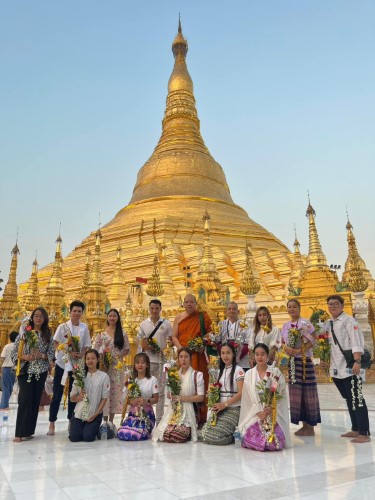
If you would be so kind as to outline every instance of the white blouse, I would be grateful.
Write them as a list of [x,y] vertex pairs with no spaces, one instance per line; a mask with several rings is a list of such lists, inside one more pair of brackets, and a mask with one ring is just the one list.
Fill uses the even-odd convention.
[[156,378],[152,376],[149,378],[144,377],[146,378],[138,379],[137,377],[136,381],[138,384],[142,394],[143,399],[151,399],[154,394],[158,394],[159,392],[158,382]]
[[275,346],[277,350],[281,348],[282,342],[281,331],[275,326],[273,326],[271,331],[267,333],[261,327],[259,332],[255,335],[253,330],[250,337],[249,347],[253,350],[257,343],[262,343],[268,346],[270,350]]
[[[109,397],[110,387],[110,380],[108,375],[102,371],[98,370],[93,373],[88,372],[85,381],[85,389],[89,402],[88,406],[87,417],[89,418],[95,414],[102,399]],[[74,416],[79,419],[82,419],[82,415],[85,402],[81,401],[76,404],[74,412]],[[81,390],[74,382],[70,395],[72,396],[76,396],[80,394]]]
[[[225,402],[236,394],[238,393],[238,386],[237,382],[244,379],[245,374],[244,370],[241,366],[237,365],[236,366],[233,379],[233,387],[231,387],[231,375],[232,365],[228,366],[230,367],[225,367],[219,381],[221,384],[221,391],[220,402]],[[235,403],[228,406],[234,407],[241,406],[241,400]]]

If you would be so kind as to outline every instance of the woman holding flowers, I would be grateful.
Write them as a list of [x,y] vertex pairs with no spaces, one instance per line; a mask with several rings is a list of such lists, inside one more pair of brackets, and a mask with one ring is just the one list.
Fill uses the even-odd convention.
[[275,451],[291,446],[288,417],[288,403],[284,376],[277,367],[268,365],[270,348],[264,343],[258,343],[253,348],[256,366],[246,373],[242,395],[239,428],[242,438],[242,447],[262,451]]
[[291,422],[298,425],[301,420],[303,425],[295,434],[299,436],[312,436],[315,434],[314,427],[321,422],[319,403],[314,365],[312,359],[312,349],[315,343],[315,330],[310,321],[300,317],[301,306],[298,300],[294,299],[290,299],[287,304],[288,314],[291,316],[291,320],[284,324],[282,330],[283,347],[285,351],[289,356],[289,390]]
[[128,392],[124,406],[124,412],[128,404],[131,405],[128,414],[118,431],[118,439],[126,441],[133,441],[146,440],[151,437],[151,433],[155,425],[155,416],[152,405],[158,402],[159,391],[158,384],[156,377],[151,376],[150,359],[146,353],[139,353],[134,356],[133,376],[126,384]]
[[[202,430],[202,439],[206,444],[219,445],[226,445],[230,444],[234,441],[233,434],[238,424],[240,412],[242,388],[245,373],[243,368],[236,364],[236,352],[232,344],[222,344],[220,356],[219,374],[217,384],[211,384],[220,388],[220,392],[214,387],[210,388],[208,395],[210,409],[207,421]],[[219,396],[215,402],[212,396],[216,394]]]
[[27,326],[22,325],[20,329],[20,333],[17,338],[14,345],[11,356],[13,363],[17,366],[16,373],[18,380],[19,387],[17,416],[14,442],[31,439],[35,431],[41,397],[50,364],[54,357],[54,348],[50,330],[48,324],[48,314],[44,308],[38,307],[32,312]]
[[109,396],[110,386],[110,381],[108,375],[104,372],[99,370],[99,354],[97,350],[93,349],[89,349],[85,354],[85,364],[84,368],[79,365],[75,370],[73,386],[70,395],[71,401],[76,403],[69,431],[69,440],[73,442],[83,441],[90,442],[95,440],[101,424],[103,415],[103,409]]
[[100,354],[100,365],[103,370],[107,372],[110,379],[110,394],[103,411],[105,421],[113,422],[115,414],[121,414],[122,410],[122,396],[125,379],[123,359],[129,352],[130,348],[128,337],[126,333],[122,328],[120,315],[117,309],[110,309],[107,314],[107,328],[95,338],[93,346]]
[[269,361],[271,365],[274,362],[277,351],[281,348],[282,342],[280,330],[272,323],[272,318],[269,310],[266,306],[262,306],[257,309],[253,324],[253,330],[251,335],[249,344],[251,364],[254,365],[254,348],[256,344],[261,343],[266,344],[269,349]]
[[183,347],[178,350],[178,362],[180,369],[169,368],[166,372],[168,392],[167,396],[169,400],[168,407],[160,423],[155,429],[153,433],[153,442],[162,441],[172,443],[183,443],[190,440],[197,441],[197,425],[194,405],[204,402],[205,392],[203,374],[193,369],[190,364],[192,353],[188,348]]

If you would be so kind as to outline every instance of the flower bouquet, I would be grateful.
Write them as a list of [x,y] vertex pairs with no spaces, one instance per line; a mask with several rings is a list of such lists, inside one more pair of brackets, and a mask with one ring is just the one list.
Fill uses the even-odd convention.
[[[82,364],[78,364],[73,366],[73,373],[74,383],[81,391],[85,389],[85,384],[86,372]],[[86,393],[82,401],[83,404],[82,409],[82,421],[86,421],[88,417],[89,401],[87,394]]]
[[200,353],[203,352],[203,351],[205,347],[203,339],[201,336],[198,336],[193,339],[188,341],[188,345],[187,346],[191,351]]
[[[143,396],[142,395],[141,390],[138,384],[135,379],[131,375],[128,380],[125,382],[125,386],[127,389],[127,393],[124,404],[122,413],[121,422],[121,424],[124,420],[126,412],[127,406],[128,406],[130,401],[138,398]],[[142,406],[140,412],[140,416],[144,415],[144,411]]]
[[266,373],[266,377],[256,385],[260,401],[264,408],[271,407],[273,413],[267,417],[260,425],[262,433],[266,437],[266,442],[271,443],[274,441],[278,450],[279,447],[278,438],[275,432],[276,421],[277,417],[277,401],[283,397],[277,390],[281,374],[280,370],[275,367],[270,367]]
[[326,331],[325,333],[320,333],[314,347],[313,352],[314,356],[320,359],[324,364],[324,368],[327,375],[329,375],[330,359],[330,352],[329,335]]
[[[290,328],[288,332],[288,339],[287,346],[291,348],[296,348],[302,339],[302,335],[299,329],[295,328]],[[295,360],[294,356],[290,356],[290,383],[293,384],[296,382],[295,365]]]
[[209,379],[210,383],[214,383],[217,380],[219,371],[219,360],[218,356],[209,356],[209,361],[207,365],[207,367],[209,375]]
[[[210,383],[208,389],[207,395],[208,401],[208,408],[210,409],[216,404],[220,401],[220,394],[222,385],[219,381],[214,383]],[[210,425],[214,427],[217,423],[217,412],[212,410],[211,410],[210,415]]]
[[[34,329],[28,324],[24,329],[23,336],[20,341],[18,351],[18,356],[16,372],[16,376],[19,376],[21,372],[21,357],[24,353],[24,349],[26,345],[29,347],[30,352],[38,348],[38,335]],[[39,380],[40,376],[39,364],[38,364],[37,360],[33,360],[30,362],[28,373],[28,378],[27,382],[31,382],[32,373],[34,374],[36,379]]]
[[[166,378],[166,385],[173,396],[179,396],[181,389],[181,379],[178,371],[176,366],[171,367],[166,369],[167,380]],[[172,402],[173,412],[168,425],[179,425],[181,420],[182,412],[181,401]]]

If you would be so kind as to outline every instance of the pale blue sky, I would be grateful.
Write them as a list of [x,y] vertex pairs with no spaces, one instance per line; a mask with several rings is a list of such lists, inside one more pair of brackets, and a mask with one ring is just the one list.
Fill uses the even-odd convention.
[[346,204],[353,224],[359,250],[374,276],[375,272],[375,231],[374,227],[375,93],[375,2],[371,0],[307,0],[183,1],[67,0],[63,2],[14,0],[2,4],[0,31],[0,216],[0,275],[6,280],[18,225],[20,257],[18,281],[28,279],[36,248],[40,267],[52,260],[60,220],[62,224],[63,251],[65,255],[97,226],[99,210],[105,224],[130,200],[138,171],[151,154],[160,135],[168,81],[174,63],[170,47],[177,30],[178,11],[182,14],[183,31],[189,43],[188,65],[194,84],[202,134],[211,153],[224,168],[234,201],[292,249],[294,221],[303,253],[307,252],[308,228],[305,216],[308,188],[317,214],[316,220],[321,242],[329,263],[344,264],[346,257]]

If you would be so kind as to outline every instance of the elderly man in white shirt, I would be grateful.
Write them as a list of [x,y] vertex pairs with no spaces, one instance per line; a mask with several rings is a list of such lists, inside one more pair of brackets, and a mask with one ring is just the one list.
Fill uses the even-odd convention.
[[[155,376],[158,382],[159,392],[159,399],[156,408],[156,423],[158,424],[163,416],[165,400],[163,378],[162,380],[163,356],[162,351],[167,347],[167,339],[172,337],[172,328],[170,322],[166,319],[161,318],[162,305],[160,300],[156,299],[152,299],[149,304],[150,317],[140,324],[138,332],[138,345],[137,352],[146,352],[150,359],[151,367],[151,375]],[[158,352],[152,348],[152,340],[156,343]]]
[[[370,441],[369,420],[367,407],[362,392],[362,380],[360,376],[361,362],[361,356],[364,351],[364,338],[358,324],[353,317],[343,312],[344,300],[342,296],[338,295],[332,295],[327,298],[328,308],[332,318],[325,323],[324,330],[328,333],[331,350],[330,365],[330,374],[338,390],[347,403],[349,413],[351,420],[352,430],[341,435],[341,437],[347,437],[352,438],[351,442],[356,443],[362,443]],[[342,350],[351,350],[355,361],[352,369],[352,373],[348,373],[347,364]]]

